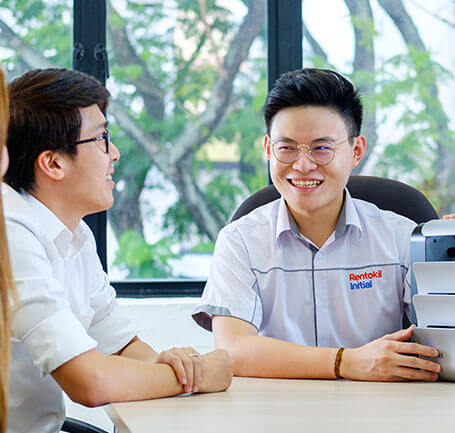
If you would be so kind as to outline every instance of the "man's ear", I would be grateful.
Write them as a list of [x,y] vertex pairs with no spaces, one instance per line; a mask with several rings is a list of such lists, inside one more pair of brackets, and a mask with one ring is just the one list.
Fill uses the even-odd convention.
[[64,155],[58,152],[50,150],[45,150],[39,154],[35,162],[35,170],[39,170],[39,172],[51,179],[55,181],[59,181],[63,179],[65,174],[65,169],[67,162]]
[[362,135],[360,135],[354,138],[353,149],[353,168],[357,166],[363,158],[365,155],[367,146],[365,137]]
[[266,157],[269,161],[271,158],[271,140],[269,136],[270,135],[265,135],[264,140],[264,148]]

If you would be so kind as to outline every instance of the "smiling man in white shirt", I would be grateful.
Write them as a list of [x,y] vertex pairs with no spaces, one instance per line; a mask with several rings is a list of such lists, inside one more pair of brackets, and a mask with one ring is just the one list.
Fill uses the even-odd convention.
[[381,210],[372,204],[352,198],[345,188],[352,169],[360,163],[366,151],[366,139],[361,135],[362,105],[358,94],[349,80],[334,71],[310,68],[282,74],[269,93],[264,108],[267,131],[264,141],[265,154],[270,161],[270,174],[273,183],[281,195],[280,199],[260,207],[225,227],[219,234],[207,284],[202,299],[193,316],[200,325],[213,331],[216,347],[228,349],[234,361],[234,374],[244,376],[295,378],[344,378],[375,381],[436,380],[440,369],[439,364],[412,355],[438,356],[437,350],[407,341],[412,335],[412,327],[401,331],[403,315],[409,312],[410,296],[405,280],[409,264],[409,239],[415,223],[401,216]]
[[5,177],[7,184],[2,187],[8,240],[14,277],[20,302],[12,317],[12,354],[10,374],[9,413],[8,432],[21,433],[35,432],[44,433],[59,432],[65,417],[62,389],[75,401],[91,407],[111,402],[155,398],[187,392],[207,392],[224,390],[229,386],[232,374],[231,363],[227,352],[218,350],[202,356],[192,348],[172,349],[159,354],[137,337],[136,330],[115,299],[115,293],[100,265],[93,235],[82,219],[86,215],[111,208],[113,201],[113,165],[120,157],[118,150],[111,141],[104,114],[109,100],[109,92],[94,79],[80,72],[62,69],[31,70],[10,83],[10,120],[7,145],[10,156],[10,165]]

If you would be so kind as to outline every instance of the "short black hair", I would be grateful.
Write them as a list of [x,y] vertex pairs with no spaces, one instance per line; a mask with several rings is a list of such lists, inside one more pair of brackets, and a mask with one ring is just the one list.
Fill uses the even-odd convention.
[[274,116],[282,109],[290,107],[309,106],[320,106],[334,109],[341,115],[345,122],[350,136],[359,136],[361,128],[363,107],[359,93],[348,79],[333,70],[314,68],[305,68],[281,74],[268,94],[263,109],[267,131],[269,135]]
[[34,163],[41,152],[48,150],[60,151],[73,157],[77,152],[76,142],[79,138],[82,120],[79,108],[84,108],[96,104],[104,114],[108,105],[110,95],[107,89],[91,76],[78,71],[60,68],[32,69],[11,82],[8,87],[10,102],[10,117],[8,129],[7,145],[10,159],[9,167],[5,176],[6,182],[17,191],[21,189],[28,191],[32,190],[35,185]]

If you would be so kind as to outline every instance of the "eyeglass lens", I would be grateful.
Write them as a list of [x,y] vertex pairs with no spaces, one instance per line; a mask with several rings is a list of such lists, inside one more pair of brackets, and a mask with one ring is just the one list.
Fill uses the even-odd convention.
[[299,145],[294,143],[279,141],[274,143],[273,150],[275,156],[280,162],[287,163],[296,161],[300,156],[302,152],[306,151],[309,158],[314,162],[322,165],[328,163],[333,159],[334,153],[334,145],[329,142],[321,142],[313,143],[310,147]]

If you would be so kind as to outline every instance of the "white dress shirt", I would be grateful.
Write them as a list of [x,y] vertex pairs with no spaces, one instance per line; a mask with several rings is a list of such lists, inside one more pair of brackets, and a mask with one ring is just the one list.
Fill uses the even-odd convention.
[[391,212],[380,210],[373,204],[352,198],[346,190],[344,205],[336,229],[320,249],[298,232],[297,226],[282,198],[256,209],[222,229],[216,243],[208,280],[200,304],[192,315],[198,324],[211,331],[211,316],[218,315],[239,318],[255,326],[259,334],[303,345],[330,347],[357,347],[385,334],[401,329],[403,314],[409,310],[410,294],[405,278],[409,263],[409,241],[415,222]]
[[124,347],[136,334],[136,330],[115,299],[115,292],[102,269],[96,250],[94,237],[87,225],[82,221],[73,233],[44,205],[28,193],[19,194],[6,185],[2,185],[2,189],[7,235],[15,284],[19,295],[20,303],[12,318],[12,335],[10,368],[8,433],[58,433],[65,418],[65,412],[62,390],[50,374],[55,369],[78,355],[95,348],[105,354],[112,354]]

